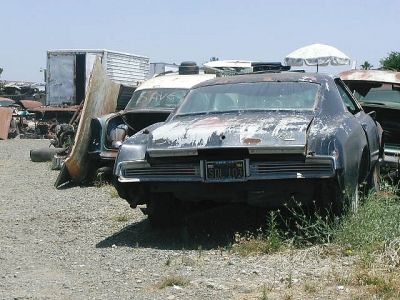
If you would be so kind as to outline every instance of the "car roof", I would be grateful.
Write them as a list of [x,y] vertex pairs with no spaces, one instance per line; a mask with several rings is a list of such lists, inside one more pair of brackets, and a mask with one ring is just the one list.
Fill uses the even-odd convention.
[[255,73],[223,77],[218,78],[197,84],[195,88],[206,86],[225,84],[242,83],[264,82],[275,81],[303,82],[307,82],[322,83],[329,79],[330,81],[332,78],[330,75],[319,73],[289,72],[268,72],[264,73]]
[[170,88],[189,89],[195,85],[204,81],[212,79],[217,76],[214,74],[201,74],[187,75],[169,74],[160,76],[154,77],[142,83],[136,90],[150,89],[157,88]]

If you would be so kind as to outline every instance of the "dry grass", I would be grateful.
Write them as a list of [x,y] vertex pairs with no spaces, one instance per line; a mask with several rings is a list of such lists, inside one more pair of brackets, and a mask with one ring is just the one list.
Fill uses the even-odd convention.
[[157,285],[157,286],[159,289],[163,289],[167,287],[180,286],[185,286],[189,284],[189,280],[181,276],[177,275],[168,275],[170,276],[163,277]]
[[359,297],[361,299],[400,299],[400,270],[371,268],[366,268],[363,266],[359,265],[352,273],[344,275],[335,274],[334,277],[336,283],[351,288],[355,293],[355,297]]
[[129,216],[128,216],[124,214],[116,216],[115,215],[112,219],[113,221],[120,222],[125,222],[129,221]]
[[318,290],[317,284],[316,283],[306,282],[304,285],[304,291],[309,294],[315,294]]

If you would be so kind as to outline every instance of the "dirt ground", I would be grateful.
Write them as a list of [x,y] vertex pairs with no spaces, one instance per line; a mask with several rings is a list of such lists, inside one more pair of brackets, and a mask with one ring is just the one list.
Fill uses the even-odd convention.
[[50,170],[50,163],[32,163],[29,158],[29,149],[49,146],[47,140],[16,140],[0,141],[0,299],[208,299],[353,299],[358,292],[340,283],[342,278],[354,268],[355,258],[334,254],[328,246],[313,246],[305,249],[285,251],[269,255],[240,256],[231,251],[237,216],[231,212],[215,210],[193,218],[187,225],[171,229],[153,230],[139,209],[132,210],[125,201],[119,198],[111,186],[91,187],[74,187],[57,191],[53,185],[59,172]]

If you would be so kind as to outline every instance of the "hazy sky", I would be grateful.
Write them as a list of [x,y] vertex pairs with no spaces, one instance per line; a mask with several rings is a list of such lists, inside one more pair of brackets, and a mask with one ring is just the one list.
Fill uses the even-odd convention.
[[[366,60],[378,68],[380,59],[392,51],[400,51],[400,0],[369,0],[357,1],[347,0],[323,1],[305,0],[301,1],[215,0],[190,1],[166,0],[129,1],[75,0],[54,1],[46,0],[18,0],[12,1],[0,0],[1,29],[0,48],[0,65],[4,70],[1,79],[42,81],[43,76],[39,68],[45,68],[47,49],[109,49],[148,56],[152,62],[173,62],[178,63],[185,60],[192,60],[202,63],[208,61],[213,55],[221,59],[243,59],[267,61],[282,61],[287,54],[300,47],[317,42],[331,45],[340,49],[359,64]],[[339,71],[344,67],[334,68],[320,68],[329,72]]]

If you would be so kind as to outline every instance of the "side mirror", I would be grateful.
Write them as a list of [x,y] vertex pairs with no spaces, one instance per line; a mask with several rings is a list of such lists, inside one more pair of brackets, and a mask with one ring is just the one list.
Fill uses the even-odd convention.
[[376,111],[371,111],[367,114],[374,120],[376,120]]

